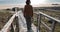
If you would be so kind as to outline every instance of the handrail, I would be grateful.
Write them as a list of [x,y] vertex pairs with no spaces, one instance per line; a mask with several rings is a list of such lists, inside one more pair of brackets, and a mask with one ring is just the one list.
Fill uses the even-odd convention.
[[60,23],[60,20],[54,18],[48,15],[41,12],[38,12],[43,15],[44,15],[44,16],[49,18],[50,19],[51,19]]
[[48,15],[41,12],[36,13],[38,12],[33,12],[36,14],[40,14],[44,15],[44,16],[49,18],[60,23],[60,20],[54,18]]
[[0,32],[7,32],[8,29],[11,25],[14,19],[16,14],[15,13],[5,25]]
[[[40,12],[35,12],[33,13],[37,15],[37,19],[38,27],[38,32],[40,32],[40,24],[43,24],[49,31],[50,32],[54,32],[55,26],[57,22],[60,23],[60,20],[54,18],[44,13]],[[52,20],[52,24],[50,28],[48,25],[46,25],[42,20],[41,22],[41,18],[42,16],[46,17]]]
[[[19,23],[18,23],[18,16],[20,16],[20,14],[19,13],[21,13],[21,11],[15,12],[15,14],[13,14],[13,16],[9,19],[9,21],[4,25],[4,27],[0,30],[0,32],[7,32],[9,28],[12,28],[10,29],[11,32],[19,32]],[[15,19],[15,22],[12,21]],[[14,30],[14,27],[15,27],[15,30]],[[15,25],[15,26],[14,25]],[[15,31],[16,30],[16,31]]]
[[[13,16],[8,20],[8,22],[4,25],[4,27],[0,30],[0,32],[7,32],[8,31],[8,29],[11,26],[11,30],[13,30],[13,31],[10,32],[14,32],[14,29],[13,29],[13,20],[15,19],[16,20],[17,19],[16,15],[17,15],[17,9],[15,8],[15,12],[13,12],[14,13]],[[17,26],[18,26],[18,23],[17,23],[18,21],[16,22],[16,29],[18,28]],[[10,13],[13,13],[9,11]],[[16,19],[15,19],[16,18]],[[18,29],[19,30],[19,29]],[[16,31],[17,31],[17,30]]]

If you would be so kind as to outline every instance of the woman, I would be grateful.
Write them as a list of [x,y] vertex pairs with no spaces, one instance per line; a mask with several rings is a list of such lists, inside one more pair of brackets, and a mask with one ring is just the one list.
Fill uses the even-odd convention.
[[28,32],[29,31],[31,30],[31,26],[32,22],[31,19],[33,16],[33,7],[29,4],[31,3],[30,0],[27,0],[26,3],[25,7],[24,8],[24,16],[26,20]]

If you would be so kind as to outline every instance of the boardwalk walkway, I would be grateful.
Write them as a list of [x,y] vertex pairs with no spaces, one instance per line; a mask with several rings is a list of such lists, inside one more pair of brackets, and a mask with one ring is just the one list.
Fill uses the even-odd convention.
[[[18,16],[19,27],[20,31],[21,32],[27,32],[27,28],[26,21],[23,15],[22,11],[19,11],[16,16]],[[32,30],[35,32],[36,32],[36,26],[35,28],[34,24],[32,24]]]

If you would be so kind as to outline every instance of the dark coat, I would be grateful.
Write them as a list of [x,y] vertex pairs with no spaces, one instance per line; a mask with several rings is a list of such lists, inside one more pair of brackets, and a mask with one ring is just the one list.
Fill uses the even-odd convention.
[[33,7],[30,5],[25,5],[24,10],[24,16],[29,16],[33,17]]

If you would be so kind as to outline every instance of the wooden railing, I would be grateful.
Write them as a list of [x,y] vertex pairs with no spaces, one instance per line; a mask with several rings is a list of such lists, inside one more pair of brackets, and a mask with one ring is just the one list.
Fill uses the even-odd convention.
[[18,16],[17,18],[16,14],[17,13],[13,14],[9,20],[4,26],[1,30],[0,32],[19,32],[19,28],[18,24],[19,26],[18,21]]
[[[41,12],[35,12],[33,13],[37,15],[37,21],[38,25],[37,28],[37,32],[41,32],[40,24],[41,25],[42,23],[44,27],[47,28],[48,31],[46,32],[54,32],[54,31],[56,24],[56,23],[60,23],[60,20],[59,20],[48,15]],[[50,28],[47,24],[44,24],[46,23],[42,21],[42,16],[43,16],[49,19],[49,21],[53,22],[52,23]]]

